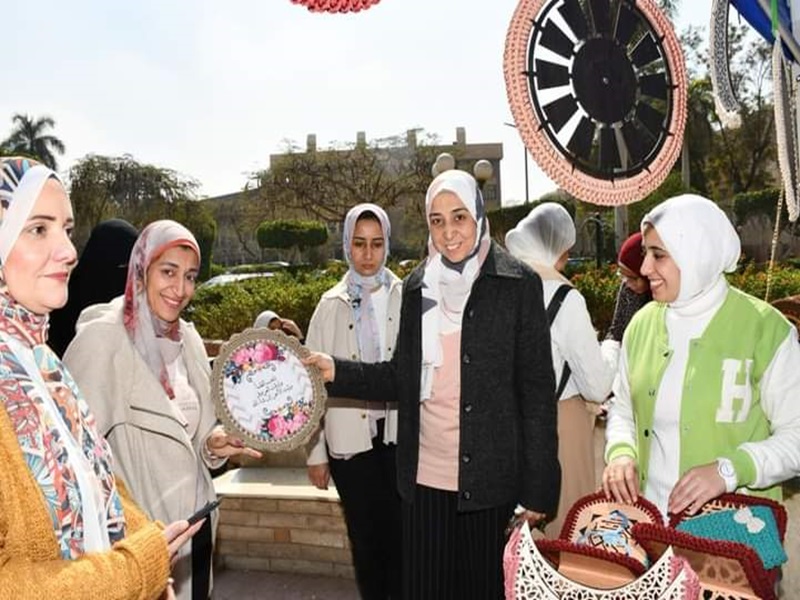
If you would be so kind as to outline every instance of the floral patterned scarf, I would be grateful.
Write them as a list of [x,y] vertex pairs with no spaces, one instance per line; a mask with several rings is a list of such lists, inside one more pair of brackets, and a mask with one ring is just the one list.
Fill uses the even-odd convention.
[[[33,314],[10,296],[4,283],[0,281],[0,400],[10,420],[26,463],[42,491],[62,559],[77,559],[85,553],[83,504],[75,470],[71,463],[63,431],[46,405],[48,395],[52,398],[73,438],[98,480],[101,491],[109,541],[113,543],[125,537],[125,521],[111,466],[112,457],[107,443],[97,431],[93,417],[71,376],[56,355],[45,343],[48,317]],[[58,179],[54,172],[28,159],[0,158],[0,261],[4,264],[46,181],[51,178]],[[31,373],[26,369],[25,362],[11,347],[17,344],[30,349],[39,373]]]
[[199,245],[191,232],[179,223],[169,220],[159,220],[148,225],[140,234],[133,248],[129,262],[123,309],[124,324],[130,338],[152,372],[158,379],[170,399],[174,399],[175,396],[157,338],[166,337],[176,341],[180,339],[180,322],[168,323],[160,319],[151,312],[147,299],[146,276],[149,266],[168,249],[177,246],[187,246],[196,253],[199,261],[200,257]]

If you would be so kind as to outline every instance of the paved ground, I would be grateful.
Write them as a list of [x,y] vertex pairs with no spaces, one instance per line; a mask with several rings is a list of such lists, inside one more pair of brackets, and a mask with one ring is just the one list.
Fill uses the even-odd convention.
[[273,573],[258,571],[233,571],[227,570],[215,574],[214,600],[358,600],[359,598],[354,580],[319,576]]

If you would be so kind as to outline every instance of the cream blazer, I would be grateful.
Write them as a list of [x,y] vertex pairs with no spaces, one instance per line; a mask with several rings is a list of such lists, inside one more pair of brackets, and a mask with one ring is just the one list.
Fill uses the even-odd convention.
[[[185,421],[133,344],[124,327],[122,319],[123,297],[118,297],[110,303],[91,306],[82,312],[76,326],[76,334],[63,359],[96,418],[98,429],[107,439],[113,451],[115,472],[122,478],[135,501],[151,517],[167,524],[187,517],[215,496],[209,469],[222,465],[204,454],[206,439],[217,422],[210,394],[210,371],[208,358],[201,338],[191,323],[180,321],[180,329],[183,341],[183,355],[190,382],[199,399],[200,414],[198,430],[193,439],[187,434]],[[191,567],[190,547],[187,543],[173,572],[176,582],[176,593],[179,598],[189,598]],[[217,515],[212,513],[212,532],[216,525]]]
[[[323,427],[307,446],[307,465],[328,463],[327,449],[338,455],[353,455],[372,449],[367,410],[367,404],[363,401],[342,398],[328,397]],[[325,352],[335,357],[356,360],[360,358],[354,318],[346,285],[343,280],[323,294],[310,321],[305,344],[311,350]],[[387,358],[393,355],[399,326],[402,291],[402,281],[390,272],[391,278],[388,297],[385,354]],[[384,432],[384,442],[396,443],[397,427],[397,404],[388,404]]]

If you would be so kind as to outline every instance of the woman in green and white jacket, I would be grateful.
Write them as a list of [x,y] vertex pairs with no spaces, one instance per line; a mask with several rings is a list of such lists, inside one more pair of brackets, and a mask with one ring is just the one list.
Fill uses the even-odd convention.
[[781,500],[781,482],[800,474],[800,405],[795,398],[800,387],[800,348],[795,328],[773,307],[728,285],[723,273],[735,270],[740,253],[740,240],[724,212],[711,201],[693,194],[672,198],[644,216],[642,223],[644,261],[641,272],[649,279],[654,301],[636,313],[624,335],[613,404],[607,425],[606,462],[602,484],[607,495],[618,501],[634,502],[640,493],[658,506],[663,513],[696,512],[704,503],[726,492],[737,490]]

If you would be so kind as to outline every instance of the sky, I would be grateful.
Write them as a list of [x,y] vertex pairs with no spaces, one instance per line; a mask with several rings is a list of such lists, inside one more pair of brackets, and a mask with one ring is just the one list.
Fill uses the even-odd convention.
[[[86,154],[120,155],[126,153],[143,162],[170,168],[198,180],[202,197],[240,191],[251,172],[268,167],[269,154],[282,152],[288,139],[304,147],[307,134],[315,132],[319,148],[338,142],[355,142],[356,131],[365,131],[368,139],[385,138],[419,127],[446,143],[454,141],[456,127],[465,127],[468,143],[503,142],[504,156],[501,167],[504,206],[521,202],[525,198],[524,147],[516,130],[503,124],[512,121],[503,78],[503,51],[506,32],[517,2],[513,0],[386,0],[358,14],[318,14],[285,0],[120,0],[39,0],[34,3],[8,2],[1,14],[6,59],[0,69],[0,138],[10,133],[12,114],[49,115],[57,121],[54,133],[64,141],[68,152],[58,160],[62,172]],[[679,33],[688,24],[707,25],[712,0],[682,0],[676,28]],[[531,200],[556,187],[529,158],[529,192]]]

